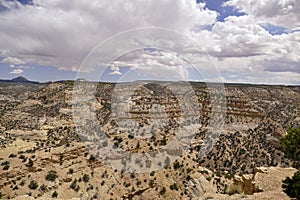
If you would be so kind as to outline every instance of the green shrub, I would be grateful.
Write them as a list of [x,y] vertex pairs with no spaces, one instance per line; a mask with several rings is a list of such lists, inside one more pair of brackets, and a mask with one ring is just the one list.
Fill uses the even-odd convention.
[[4,165],[3,170],[8,170],[10,166],[9,163],[8,165]]
[[71,174],[75,173],[74,172],[74,169],[73,168],[69,168],[69,169],[68,173]]
[[77,186],[77,179],[73,179],[75,180],[70,184],[70,188],[77,192],[78,192],[80,188],[78,184]]
[[49,181],[55,181],[55,180],[58,176],[56,171],[52,170],[50,170],[46,176],[45,179]]
[[164,195],[166,191],[166,188],[164,187],[163,186],[159,193],[160,195]]
[[173,190],[178,190],[178,186],[177,183],[173,183],[175,184],[170,185],[170,189]]
[[294,198],[300,200],[300,149],[300,125],[298,125],[298,126],[289,130],[287,135],[283,137],[280,141],[284,150],[284,151],[287,155],[289,157],[295,161],[294,166],[298,167],[298,171],[296,172],[292,178],[286,178],[283,182],[282,189],[283,187],[284,191],[289,197]]
[[83,179],[84,182],[88,182],[90,178],[88,174],[84,174],[82,179]]
[[31,180],[29,185],[28,186],[29,188],[34,190],[35,189],[39,186],[38,185],[37,181],[33,180]]
[[283,179],[283,183],[282,187],[284,190],[284,191],[289,197],[298,199],[299,200],[300,200],[300,168],[294,175],[292,178],[289,178],[289,177],[284,180]]
[[24,186],[25,184],[25,180],[22,180],[20,183],[21,186]]
[[296,163],[300,162],[300,125],[297,126],[299,127],[292,128],[288,131],[287,135],[281,138],[280,141],[284,150],[284,151],[287,155],[289,157],[295,161]]
[[47,186],[44,184],[43,183],[40,187],[41,191],[45,192],[47,190]]
[[14,158],[18,155],[12,153],[12,154],[9,155],[9,158]]
[[57,198],[58,194],[57,191],[54,191],[52,194],[52,198]]
[[97,158],[93,155],[91,155],[89,159],[89,161],[95,161],[96,159]]

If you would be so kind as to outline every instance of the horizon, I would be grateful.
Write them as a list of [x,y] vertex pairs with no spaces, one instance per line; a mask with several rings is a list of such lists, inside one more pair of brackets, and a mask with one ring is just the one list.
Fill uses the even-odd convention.
[[[188,81],[182,81],[185,82],[193,83],[210,84],[218,84],[231,85],[229,84],[236,85],[242,85],[261,86],[274,86],[293,87],[300,87],[300,83],[299,85],[285,84],[271,84],[257,83],[237,82],[209,82],[190,80],[186,80]],[[69,79],[53,80],[43,81],[43,82],[35,80],[28,79],[27,77],[23,76],[16,76],[16,77],[9,79],[1,79],[0,77],[0,81],[10,81],[14,79],[20,78],[24,78],[28,81],[31,82],[35,82],[39,84],[55,83],[60,82],[66,82],[71,81],[75,82],[80,80],[82,78],[73,79]],[[148,82],[146,81],[153,82],[175,82],[173,83],[179,82],[183,82],[181,81],[176,81],[156,80],[145,80],[125,81],[119,81],[121,82],[113,81],[105,81],[87,80],[83,80],[88,82],[105,83],[132,83],[142,81]],[[14,82],[17,83],[19,82]]]

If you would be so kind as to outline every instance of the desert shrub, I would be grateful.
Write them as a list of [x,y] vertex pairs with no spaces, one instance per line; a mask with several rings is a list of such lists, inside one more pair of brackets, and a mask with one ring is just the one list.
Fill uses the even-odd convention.
[[154,176],[155,175],[155,171],[151,171],[150,174],[150,176]]
[[283,182],[282,189],[283,187],[284,191],[289,197],[298,199],[299,200],[300,200],[300,170],[298,170],[294,175],[292,178],[287,177]]
[[39,186],[38,185],[37,181],[33,180],[31,180],[29,185],[28,186],[29,188],[34,190],[35,189]]
[[10,166],[9,163],[8,165],[4,165],[3,170],[8,170]]
[[12,154],[9,155],[9,158],[14,158],[18,155],[12,153]]
[[175,170],[180,168],[182,166],[180,164],[177,160],[173,163],[173,167]]
[[52,170],[50,170],[46,176],[45,179],[49,181],[55,181],[55,180],[58,176],[56,171]]
[[28,167],[33,167],[34,164],[32,160],[30,158],[28,162],[26,165]]
[[84,174],[82,179],[83,179],[84,182],[88,182],[90,178],[88,174]]
[[75,190],[75,189],[77,185],[77,179],[73,179],[75,180],[70,184],[70,188],[74,190]]
[[57,191],[54,191],[52,194],[52,198],[57,198],[58,194]]
[[43,183],[40,187],[41,191],[45,192],[47,190],[47,186],[44,184]]
[[74,172],[74,169],[73,168],[69,168],[69,169],[68,173],[71,174],[75,173]]
[[170,189],[173,190],[178,190],[178,186],[177,183],[172,183],[174,184],[170,185]]
[[16,184],[13,188],[13,190],[18,190],[19,189],[17,185]]
[[70,184],[70,188],[77,192],[78,192],[80,188],[78,184],[77,186],[77,179],[73,179],[75,180]]
[[160,195],[164,195],[166,191],[166,188],[164,187],[163,186],[159,193]]
[[95,161],[96,159],[97,158],[93,155],[91,155],[89,159],[89,161]]
[[21,186],[24,186],[25,184],[25,180],[22,180],[20,183]]

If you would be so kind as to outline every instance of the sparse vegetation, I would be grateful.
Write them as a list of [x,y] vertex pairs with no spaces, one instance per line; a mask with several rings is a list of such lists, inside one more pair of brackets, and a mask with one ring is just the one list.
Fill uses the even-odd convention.
[[[278,97],[282,89],[285,93],[292,92],[297,97],[299,88],[276,86],[277,90],[267,86],[257,86],[243,87],[229,86],[228,91],[228,112],[226,117],[230,123],[234,123],[233,129],[226,121],[226,128],[212,146],[211,151],[204,156],[197,156],[201,150],[201,144],[207,134],[212,135],[207,127],[210,122],[211,100],[218,101],[217,97],[210,99],[210,92],[203,87],[198,87],[198,83],[193,83],[201,111],[201,126],[191,119],[185,121],[178,105],[179,98],[168,90],[165,83],[153,85],[150,90],[142,86],[135,91],[130,101],[129,114],[136,123],[137,128],[125,123],[124,134],[114,119],[110,109],[112,104],[110,96],[114,90],[115,86],[109,83],[104,84],[100,83],[96,91],[95,113],[101,127],[106,126],[102,131],[108,136],[105,140],[101,138],[95,140],[100,147],[94,151],[90,151],[89,147],[80,142],[83,138],[78,138],[77,128],[72,119],[72,106],[71,102],[73,89],[70,85],[66,90],[66,84],[60,82],[51,84],[36,92],[30,92],[23,98],[14,99],[11,91],[7,97],[1,94],[6,91],[1,88],[0,117],[0,141],[5,153],[0,157],[1,169],[6,167],[8,171],[3,171],[3,177],[0,181],[1,191],[5,199],[14,198],[16,194],[28,194],[35,198],[62,198],[65,192],[72,194],[75,198],[104,199],[133,199],[141,197],[150,198],[158,195],[162,199],[188,199],[195,194],[200,180],[203,191],[212,186],[219,193],[223,193],[227,179],[235,180],[237,174],[252,173],[255,168],[261,166],[291,166],[292,162],[287,157],[277,139],[283,134],[282,130],[291,124],[295,124],[298,113],[295,103],[299,98],[285,100]],[[121,171],[106,166],[107,160],[103,160],[97,151],[101,153],[101,147],[111,147],[113,143],[125,152],[144,154],[146,159],[137,159],[134,155],[121,160],[125,167]],[[168,145],[177,138],[176,134],[181,126],[182,121],[182,126],[192,130],[195,124],[196,130],[199,134],[188,145],[184,152],[180,152],[175,149],[168,149]],[[164,127],[151,125],[150,109],[152,103],[159,104],[163,107],[168,118]],[[127,171],[130,164],[147,168],[149,173],[141,174]],[[295,187],[294,182],[299,179],[296,175],[284,182],[287,192]],[[37,187],[34,192],[30,187],[31,180],[36,180]],[[6,147],[21,144],[12,152],[7,152]],[[137,135],[138,131],[147,138],[142,139]],[[37,132],[45,133],[45,138],[35,134]],[[89,139],[93,139],[94,130],[92,130]],[[160,158],[157,153],[163,153],[164,159]],[[17,151],[19,160],[14,157]],[[19,133],[21,137],[16,137],[15,133]],[[146,94],[145,98],[138,93]],[[153,171],[157,166],[161,169]],[[88,119],[85,125],[90,125]],[[11,102],[4,99],[11,98]],[[44,169],[50,168],[53,172]],[[147,134],[152,134],[150,139]],[[181,157],[176,158],[180,153]]]

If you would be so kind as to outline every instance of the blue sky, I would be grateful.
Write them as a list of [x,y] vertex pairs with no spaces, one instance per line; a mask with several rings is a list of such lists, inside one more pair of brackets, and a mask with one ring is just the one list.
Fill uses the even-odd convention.
[[[41,1],[33,0],[5,0],[0,2],[0,79],[10,79],[20,75],[32,80],[41,81],[49,81],[75,79],[80,71],[88,77],[93,77],[96,73],[100,73],[106,67],[103,63],[90,71],[79,67],[85,57],[95,46],[113,35],[130,29],[153,26],[170,29],[187,35],[201,44],[199,49],[186,51],[194,54],[196,59],[199,51],[205,51],[212,57],[212,61],[218,69],[224,82],[238,82],[276,84],[300,84],[300,60],[299,56],[300,48],[300,29],[299,18],[300,7],[289,0],[280,3],[272,0],[246,0],[191,0],[175,1],[163,0],[159,2],[144,0],[137,2],[122,0],[117,0],[113,3],[108,0],[97,0],[90,2],[79,0],[72,2],[61,0],[54,1],[48,0]],[[132,57],[121,65],[114,68],[106,68],[101,80],[110,81],[117,81],[130,72],[134,78],[137,63],[156,63],[152,66],[165,66],[167,70],[172,65],[172,61],[151,61],[146,55],[140,60]],[[188,78],[199,82],[199,77],[187,68],[189,74]],[[167,78],[169,76],[167,72],[160,71],[154,67],[154,72]],[[145,70],[145,80],[152,72]],[[183,55],[182,52],[174,52],[174,55]],[[198,3],[205,6],[200,9]],[[119,51],[117,46],[115,51]],[[154,48],[153,53],[157,53]],[[100,55],[105,57],[110,55]]]
[[197,2],[205,3],[206,4],[206,8],[217,11],[219,14],[219,16],[217,18],[218,21],[224,21],[225,18],[229,16],[241,16],[246,14],[244,13],[239,11],[233,7],[231,6],[222,6],[222,4],[226,1],[220,0],[197,0]]

